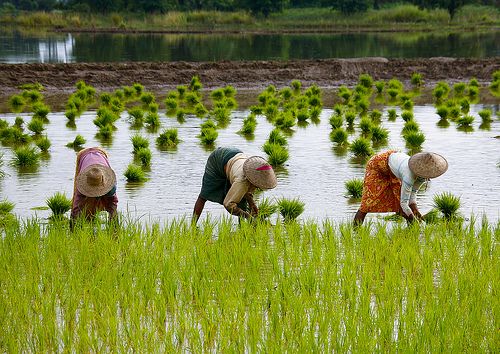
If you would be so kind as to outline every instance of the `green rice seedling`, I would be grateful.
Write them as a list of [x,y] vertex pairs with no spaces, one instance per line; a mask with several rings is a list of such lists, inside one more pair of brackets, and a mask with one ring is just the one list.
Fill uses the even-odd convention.
[[279,91],[279,94],[284,101],[289,101],[293,96],[294,95],[292,89],[289,87],[285,87]]
[[466,83],[460,82],[453,84],[453,91],[454,97],[460,97],[464,95],[467,88],[467,87]]
[[196,104],[194,108],[194,113],[198,118],[202,118],[206,116],[208,113],[208,111],[201,101],[200,103]]
[[40,150],[40,151],[45,153],[48,152],[49,149],[51,145],[51,143],[47,136],[43,136],[45,137],[41,137],[36,141],[36,145]]
[[140,97],[144,91],[144,86],[142,84],[138,83],[134,83],[132,86],[135,91],[135,93],[136,97]]
[[151,128],[157,128],[161,126],[161,122],[158,114],[157,113],[149,112],[146,116],[144,122]]
[[24,134],[22,130],[15,126],[11,126],[0,131],[0,138],[4,144],[9,145],[14,145],[16,146],[28,144],[32,140],[29,134]]
[[254,133],[257,125],[257,121],[254,114],[250,113],[243,121],[243,123],[242,128],[238,131],[238,135],[239,134],[247,136],[252,136]]
[[434,205],[435,208],[440,211],[445,219],[449,220],[459,215],[457,213],[461,205],[460,198],[456,196],[449,192],[443,192],[443,193],[435,195],[433,199]]
[[143,167],[150,167],[151,163],[152,155],[151,150],[148,148],[139,148],[135,154],[136,159],[140,162]]
[[387,91],[387,93],[391,101],[395,101],[397,98],[400,92],[400,90],[393,88],[388,88]]
[[165,149],[174,148],[180,143],[180,141],[178,137],[178,131],[175,127],[170,129],[166,129],[157,137],[156,142],[157,146],[161,148],[167,148]]
[[359,137],[352,142],[349,147],[350,152],[356,157],[361,158],[365,158],[370,156],[373,155],[373,150],[371,146],[371,142],[365,138],[361,137]]
[[468,90],[468,94],[469,98],[474,98],[478,97],[479,93],[479,88],[475,86],[469,86]]
[[138,127],[142,126],[142,125],[144,121],[144,111],[139,107],[133,107],[128,110],[129,117],[133,126]]
[[73,141],[66,144],[67,147],[75,149],[79,149],[80,148],[87,142],[84,137],[79,134],[78,134]]
[[460,117],[457,119],[457,125],[460,127],[470,127],[474,121],[475,120],[473,116],[469,115],[465,115]]
[[358,79],[359,84],[368,89],[371,89],[373,85],[373,78],[368,74],[361,74]]
[[363,117],[360,121],[359,123],[359,127],[361,130],[362,134],[367,135],[371,132],[373,127],[375,126],[371,119],[367,117]]
[[125,95],[123,90],[121,89],[116,89],[113,94],[114,96],[115,97],[119,99],[119,100],[123,102],[124,100],[125,102]]
[[413,86],[417,89],[423,86],[424,82],[422,74],[416,72],[412,74],[411,77],[410,81]]
[[146,178],[145,173],[141,166],[134,164],[129,164],[124,174],[127,180],[127,182],[142,182],[146,181]]
[[489,109],[484,109],[480,111],[479,110],[478,114],[481,118],[483,122],[491,122],[492,120],[491,115],[492,117],[492,111]]
[[96,118],[93,121],[95,125],[99,128],[101,128],[109,125],[114,127],[114,123],[119,119],[119,115],[118,115],[109,109],[104,107],[102,107],[98,109]]
[[455,120],[459,118],[462,114],[461,113],[461,109],[457,105],[453,105],[449,108],[449,112],[448,116],[451,120]]
[[22,95],[26,102],[32,105],[37,104],[35,103],[42,102],[43,100],[43,95],[37,90],[31,89],[33,90],[26,90],[22,92]]
[[155,97],[152,93],[148,92],[143,92],[139,98],[143,105],[143,108],[146,109],[153,103],[155,102]]
[[214,90],[210,93],[210,97],[215,101],[219,101],[222,100],[225,96],[224,90],[221,88],[219,88]]
[[302,85],[301,81],[297,80],[293,80],[290,85],[293,91],[296,95],[300,93],[302,86]]
[[37,167],[40,159],[40,153],[33,147],[26,146],[22,146],[14,150],[14,156],[12,161],[12,165],[16,167]]
[[23,128],[24,123],[24,119],[21,117],[16,117],[13,126],[22,130]]
[[408,147],[413,148],[419,148],[425,141],[425,136],[422,132],[418,131],[410,131],[403,135],[403,136],[405,140]]
[[68,109],[70,110],[66,110],[65,115],[67,119],[71,122],[74,122],[76,118],[79,114],[77,110],[75,109]]
[[470,101],[466,98],[462,98],[460,101],[460,105],[461,111],[463,114],[468,114],[470,110]]
[[500,80],[496,81],[494,81],[489,85],[489,89],[493,96],[499,96],[500,94]]
[[347,145],[348,141],[348,135],[347,131],[342,128],[336,128],[335,130],[334,128],[330,134],[330,140],[335,143],[339,146]]
[[131,140],[133,148],[133,153],[136,154],[140,148],[149,148],[149,140],[141,135],[140,134],[136,134],[131,137]]
[[136,93],[133,87],[129,86],[124,86],[122,87],[124,98],[124,99],[128,101],[132,100],[135,96]]
[[102,93],[99,97],[100,100],[102,104],[107,106],[110,105],[112,98],[111,94],[107,93]]
[[357,115],[356,112],[352,111],[353,110],[348,110],[345,114],[345,119],[348,125],[352,126]]
[[274,122],[275,127],[285,130],[292,128],[296,123],[295,119],[291,114],[283,112],[280,112],[276,118]]
[[422,219],[428,224],[436,223],[439,221],[440,217],[440,213],[437,209],[433,208],[427,213],[422,216]]
[[360,199],[362,197],[363,187],[363,179],[359,178],[354,178],[345,182],[345,187],[347,191],[347,195],[352,198],[356,199]]
[[343,119],[342,115],[338,114],[334,114],[330,117],[329,122],[333,130],[334,129],[341,128],[343,124]]
[[218,133],[216,129],[208,127],[209,128],[204,128],[202,127],[199,135],[198,136],[202,144],[208,146],[213,145],[218,136]]
[[234,97],[236,94],[236,90],[233,86],[229,85],[228,85],[223,88],[224,96],[229,98],[230,96],[231,98]]
[[440,119],[447,119],[447,118],[449,114],[449,110],[447,106],[442,105],[437,108],[436,113],[439,115]]
[[277,212],[278,210],[278,205],[270,200],[269,198],[261,198],[259,201],[257,206],[259,211],[258,212],[258,219],[263,220],[267,219]]
[[379,143],[387,141],[389,135],[389,131],[386,129],[379,126],[373,126],[371,130],[371,138],[374,143]]
[[306,109],[302,109],[298,111],[296,117],[298,122],[306,122],[309,117],[309,113]]
[[362,85],[358,83],[354,88],[354,93],[355,97],[354,98],[355,101],[359,100],[359,98],[368,98],[371,94],[371,89],[367,88]]
[[387,84],[387,87],[392,89],[396,89],[399,91],[403,91],[404,86],[401,81],[395,78],[393,78],[389,80]]
[[344,100],[344,103],[350,102],[349,101],[352,95],[352,91],[347,87],[343,85],[339,87],[339,89],[337,95]]
[[272,130],[269,135],[268,142],[272,144],[277,144],[282,146],[286,146],[288,143],[286,138],[282,133],[280,129],[275,128],[275,129]]
[[63,215],[71,209],[72,205],[72,200],[68,198],[65,194],[60,192],[56,192],[55,194],[46,199],[46,203],[49,208],[52,212],[53,216],[61,216]]
[[337,115],[342,115],[344,113],[345,107],[344,105],[340,104],[335,104],[333,107],[334,114]]
[[264,108],[262,113],[263,113],[268,121],[273,122],[274,122],[278,115],[279,114],[279,110],[277,106],[273,105],[266,105]]
[[287,161],[289,157],[289,153],[286,147],[276,144],[274,144],[267,142],[263,145],[263,150],[268,156],[268,163],[274,167],[281,166]]
[[146,108],[148,112],[156,114],[158,113],[159,105],[156,103],[150,103]]
[[356,107],[359,113],[366,113],[368,110],[370,106],[370,103],[368,99],[364,98],[363,98],[356,102]]
[[406,99],[408,100],[404,100],[401,104],[401,108],[407,111],[409,111],[413,110],[414,104],[412,100],[410,99]]
[[96,134],[98,138],[105,140],[108,140],[112,138],[112,135],[115,129],[113,125],[108,124],[99,128],[98,133]]
[[179,109],[179,104],[177,98],[169,97],[165,98],[166,114],[168,116],[173,116],[176,114],[178,107]]
[[26,103],[24,97],[20,95],[13,95],[9,98],[9,102],[8,103],[10,108],[13,113],[17,113],[22,112]]
[[15,205],[15,204],[5,199],[1,201],[0,202],[0,215],[4,215],[9,213],[14,209]]
[[378,110],[375,109],[371,111],[369,115],[370,119],[374,122],[379,122],[381,120],[382,114],[383,113]]
[[469,81],[468,86],[469,84],[469,88],[471,86],[475,87],[479,87],[479,83],[477,79],[475,78],[471,78]]
[[410,120],[404,124],[402,131],[402,135],[405,135],[410,132],[415,132],[419,131],[419,125],[416,121],[412,120]]
[[43,103],[39,102],[37,103],[35,103],[32,107],[33,114],[33,118],[36,118],[41,120],[42,121],[47,121],[47,118],[48,114],[50,111],[49,107]]
[[181,108],[177,110],[176,117],[177,121],[182,124],[183,123],[185,123],[186,119],[186,114],[185,110]]
[[198,92],[202,90],[203,86],[198,76],[193,76],[191,79],[189,86],[189,90],[193,91]]
[[321,121],[319,120],[322,109],[321,107],[312,107],[310,110],[310,116],[311,122],[315,123],[319,123]]
[[280,198],[277,202],[279,210],[281,215],[285,221],[292,221],[297,219],[304,211],[305,207],[305,203],[298,198],[289,199],[285,198]]
[[414,119],[414,117],[413,112],[405,110],[401,114],[402,119],[406,122],[408,122]]
[[376,91],[378,94],[382,94],[385,87],[385,82],[383,81],[376,81],[374,84],[374,85],[376,89]]
[[117,116],[117,120],[119,118],[119,114],[123,111],[125,107],[122,101],[115,97],[114,96],[111,100],[110,105],[109,104],[110,110]]
[[192,108],[198,104],[199,103],[201,103],[201,99],[200,95],[196,92],[188,92],[186,95],[185,101],[187,105],[187,107]]
[[397,118],[397,113],[395,109],[390,109],[386,112],[388,112],[388,120],[391,121],[395,121]]
[[45,129],[44,122],[37,118],[34,118],[28,123],[27,128],[27,129],[34,133],[36,135],[40,135]]

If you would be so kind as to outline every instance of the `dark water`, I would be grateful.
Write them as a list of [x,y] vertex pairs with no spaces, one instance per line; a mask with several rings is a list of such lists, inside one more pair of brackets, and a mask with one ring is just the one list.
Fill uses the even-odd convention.
[[[185,123],[178,123],[176,119],[161,114],[162,128],[178,128],[180,143],[176,151],[168,152],[157,150],[155,140],[159,133],[151,133],[143,128],[139,133],[149,139],[153,155],[147,183],[139,185],[128,184],[123,174],[129,163],[133,162],[131,136],[137,133],[127,121],[127,114],[123,113],[111,144],[104,146],[110,152],[110,160],[118,179],[119,211],[135,218],[165,220],[191,215],[195,201],[200,190],[204,167],[210,151],[201,146],[197,137],[202,120],[189,115]],[[423,147],[442,154],[448,158],[449,169],[444,175],[432,180],[425,191],[420,191],[417,198],[421,212],[428,212],[432,207],[434,194],[449,192],[461,198],[461,212],[465,217],[486,215],[490,221],[500,221],[500,138],[500,121],[494,112],[494,120],[487,128],[482,125],[478,112],[485,107],[498,112],[498,105],[472,105],[470,114],[476,119],[470,132],[459,131],[454,122],[444,129],[436,124],[439,118],[433,105],[414,106],[414,115],[426,137]],[[295,127],[292,136],[288,138],[290,157],[285,167],[277,171],[278,185],[274,190],[264,192],[261,197],[278,198],[300,198],[305,204],[304,218],[321,220],[327,218],[339,221],[351,220],[360,204],[347,198],[344,184],[348,179],[364,177],[364,166],[353,161],[350,152],[336,149],[329,140],[330,126],[328,121],[333,111],[324,108],[319,125],[310,124],[306,127]],[[16,215],[48,217],[51,212],[31,209],[46,205],[46,199],[57,192],[72,196],[76,152],[64,146],[79,133],[87,139],[86,147],[102,145],[95,136],[97,129],[93,123],[95,112],[85,112],[77,121],[77,128],[73,130],[65,127],[67,120],[63,113],[50,113],[46,133],[52,143],[49,158],[42,160],[38,169],[31,173],[24,173],[9,165],[14,155],[11,148],[0,145],[0,153],[4,154],[4,170],[8,175],[0,181],[0,200],[6,198],[15,204]],[[259,117],[254,140],[247,140],[237,133],[249,111],[235,111],[229,126],[220,130],[216,146],[235,146],[247,153],[265,156],[261,149],[273,126],[263,117]],[[383,125],[390,133],[388,143],[377,150],[394,149],[407,151],[401,133],[404,122],[400,117],[394,122],[387,121],[387,107],[383,111]],[[202,217],[228,215],[222,206],[208,202]],[[13,124],[16,114],[5,114],[0,116]],[[29,121],[30,115],[23,113],[24,121]],[[356,134],[349,137],[351,142]]]
[[374,57],[402,58],[433,57],[439,56],[479,58],[500,56],[500,31],[493,31],[486,33],[432,33],[365,33],[343,34],[240,34],[236,35],[218,34],[61,34],[52,33],[27,35],[16,32],[0,32],[0,62],[12,63],[35,62],[109,62],[132,61],[209,61],[232,60],[273,60],[343,58]]

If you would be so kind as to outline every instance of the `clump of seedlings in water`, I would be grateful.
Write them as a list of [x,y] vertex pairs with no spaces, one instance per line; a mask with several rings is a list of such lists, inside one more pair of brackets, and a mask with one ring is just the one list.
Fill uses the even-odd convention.
[[166,129],[157,137],[156,142],[157,146],[160,148],[168,149],[177,147],[180,141],[178,137],[178,130],[174,128],[170,128],[172,129]]
[[97,115],[93,122],[99,129],[100,134],[105,137],[110,135],[110,131],[112,133],[114,129],[114,124],[119,118],[119,114],[118,114],[106,107],[102,107],[97,110]]
[[406,122],[407,122],[414,119],[414,117],[413,112],[409,111],[403,111],[401,114],[402,119]]
[[363,135],[368,135],[371,133],[373,126],[374,128],[374,124],[372,121],[369,117],[364,117],[360,120],[359,125],[359,127]]
[[470,110],[470,100],[469,102],[468,98],[462,98],[460,101],[460,108],[462,113],[464,114],[468,114]]
[[449,92],[450,92],[450,88],[448,84],[445,82],[438,82],[434,88],[432,92],[432,94],[436,102],[440,102],[447,97]]
[[441,120],[444,120],[448,118],[449,114],[449,110],[447,106],[442,105],[437,108],[436,112],[439,116]]
[[142,182],[146,181],[146,178],[145,173],[141,166],[134,164],[129,164],[124,174],[128,182]]
[[41,137],[35,141],[36,146],[40,149],[40,151],[45,153],[48,152],[49,149],[51,145],[51,143],[47,136],[43,136],[45,137]]
[[458,211],[460,207],[460,198],[448,192],[444,192],[433,197],[434,206],[438,211],[442,213],[443,217],[448,220],[452,219],[458,216]]
[[287,161],[289,157],[289,153],[287,149],[283,146],[278,144],[274,144],[267,141],[263,146],[263,151],[268,155],[267,162],[274,167],[281,166]]
[[407,122],[406,122],[402,130],[402,135],[405,135],[411,132],[418,132],[419,130],[419,125],[416,121],[412,120],[411,120]]
[[280,198],[277,202],[279,210],[281,215],[285,221],[292,221],[297,219],[303,212],[305,208],[305,203],[298,198],[289,199],[285,198]]
[[335,143],[339,146],[343,146],[348,144],[348,134],[346,130],[342,128],[336,128],[331,131],[330,136],[330,140]]
[[403,135],[403,136],[405,140],[408,147],[412,149],[417,149],[421,147],[421,146],[425,141],[425,136],[422,132],[418,131],[410,131]]
[[492,81],[489,87],[491,93],[495,96],[500,96],[500,70],[498,70],[494,72],[492,76]]
[[161,123],[158,113],[154,112],[149,112],[146,116],[144,120],[145,124],[151,129],[157,129],[160,127]]
[[421,88],[423,86],[424,82],[422,74],[416,72],[412,74],[411,77],[410,81],[414,88],[417,89]]
[[374,84],[374,85],[376,89],[377,94],[382,94],[385,87],[385,82],[383,81],[376,81]]
[[365,158],[370,156],[373,155],[373,150],[371,146],[371,142],[367,139],[362,137],[360,137],[356,139],[350,144],[349,149],[354,156],[360,158]]
[[394,109],[390,109],[386,112],[388,112],[388,120],[391,121],[395,121],[397,118],[397,111]]
[[453,84],[453,93],[454,97],[461,97],[465,94],[467,87],[466,83],[460,82]]
[[130,109],[129,108],[128,112],[132,126],[135,127],[140,127],[143,125],[144,121],[144,110],[139,107],[134,107]]
[[459,117],[457,120],[457,124],[458,126],[463,128],[467,128],[471,127],[471,126],[474,121],[474,117],[470,115],[466,115]]
[[1,201],[0,202],[0,216],[4,216],[4,215],[9,213],[14,209],[15,205],[15,204],[5,199]]
[[141,147],[135,153],[135,158],[140,162],[141,166],[146,167],[150,167],[151,163],[152,155],[151,151],[149,148]]
[[353,126],[355,120],[357,115],[356,112],[352,111],[353,110],[348,110],[345,114],[345,119],[348,126]]
[[40,153],[33,147],[26,146],[22,146],[14,150],[14,157],[12,161],[12,165],[16,167],[37,167],[40,159]]
[[22,112],[26,103],[24,97],[21,95],[15,94],[10,97],[8,103],[10,108],[13,113],[17,113]]
[[492,115],[492,111],[489,109],[484,109],[480,111],[479,110],[478,114],[481,118],[484,124],[485,123],[490,122],[492,121],[491,117]]
[[208,146],[209,146],[213,145],[218,136],[218,134],[215,123],[210,119],[209,118],[206,122],[201,125],[200,129],[200,133],[198,137],[203,145]]
[[40,135],[45,129],[44,123],[41,119],[37,118],[32,118],[32,120],[28,123],[27,128],[29,130],[35,134],[36,135]]
[[340,114],[335,113],[330,117],[329,122],[332,129],[334,129],[341,128],[343,125],[343,120],[344,122],[342,115]]
[[50,210],[51,210],[54,217],[59,217],[63,215],[70,210],[72,206],[72,202],[65,194],[60,192],[56,192],[55,194],[46,199],[46,203]]
[[85,143],[86,143],[86,139],[82,136],[81,135],[77,135],[73,141],[65,145],[67,146],[67,147],[76,149],[81,148],[82,148]]
[[379,144],[384,142],[387,141],[389,135],[389,131],[386,129],[382,127],[378,126],[374,126],[371,130],[371,138],[374,143],[379,143]]
[[360,199],[362,197],[363,187],[363,179],[358,178],[354,178],[345,182],[345,187],[347,191],[347,195],[352,198],[356,199]]
[[133,148],[133,153],[136,154],[139,149],[144,148],[149,148],[149,140],[139,134],[136,134],[131,137],[131,140]]
[[248,137],[249,136],[253,136],[254,133],[257,125],[257,121],[254,113],[250,113],[243,121],[243,123],[242,128],[237,133]]
[[288,143],[286,138],[282,133],[280,129],[275,128],[275,129],[272,130],[269,135],[268,142],[272,144],[277,144],[282,146],[286,146]]

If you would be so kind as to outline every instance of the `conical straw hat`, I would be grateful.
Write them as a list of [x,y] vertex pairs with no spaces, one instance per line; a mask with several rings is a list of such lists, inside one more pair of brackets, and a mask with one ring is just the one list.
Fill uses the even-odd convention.
[[271,189],[277,186],[277,179],[273,169],[271,165],[267,163],[265,159],[259,156],[251,156],[244,162],[243,169],[245,175],[249,182],[255,186],[261,189]]
[[446,172],[448,168],[448,163],[446,159],[442,156],[438,154],[430,152],[420,152],[410,157],[408,164],[411,171],[416,175],[423,178],[434,178],[439,176]]
[[113,187],[116,183],[116,176],[114,172],[110,167],[98,164],[94,164],[89,166],[79,173],[76,179],[76,186],[78,191],[82,194],[88,197],[98,197],[107,194]]

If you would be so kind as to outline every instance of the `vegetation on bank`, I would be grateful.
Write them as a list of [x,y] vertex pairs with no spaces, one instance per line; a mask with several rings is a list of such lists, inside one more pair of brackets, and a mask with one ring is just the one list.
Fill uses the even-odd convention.
[[0,325],[2,329],[0,348],[1,352],[99,352],[103,351],[170,352],[342,352],[348,350],[355,352],[438,352],[444,349],[451,352],[494,352],[498,347],[498,328],[497,324],[500,257],[498,242],[499,226],[473,220],[468,225],[452,220],[424,226],[395,223],[389,229],[386,223],[366,225],[356,230],[346,224],[304,222],[250,223],[243,221],[237,228],[226,219],[195,226],[184,220],[175,220],[162,225],[125,222],[120,225],[77,224],[72,234],[65,220],[56,219],[44,225],[34,218],[19,222],[11,221],[1,230],[0,247]]
[[123,12],[102,13],[98,12],[77,12],[70,10],[45,12],[9,11],[0,7],[0,25],[12,28],[77,31],[152,31],[179,32],[202,31],[260,31],[267,32],[292,31],[296,32],[311,31],[342,31],[357,30],[376,31],[457,30],[491,30],[500,25],[500,9],[490,6],[468,5],[458,8],[452,18],[446,9],[423,9],[411,4],[398,4],[390,7],[349,14],[330,8],[292,8],[271,14],[267,17],[257,16],[247,11],[226,12],[197,10],[184,12],[178,11],[171,11],[164,13],[145,13]]

